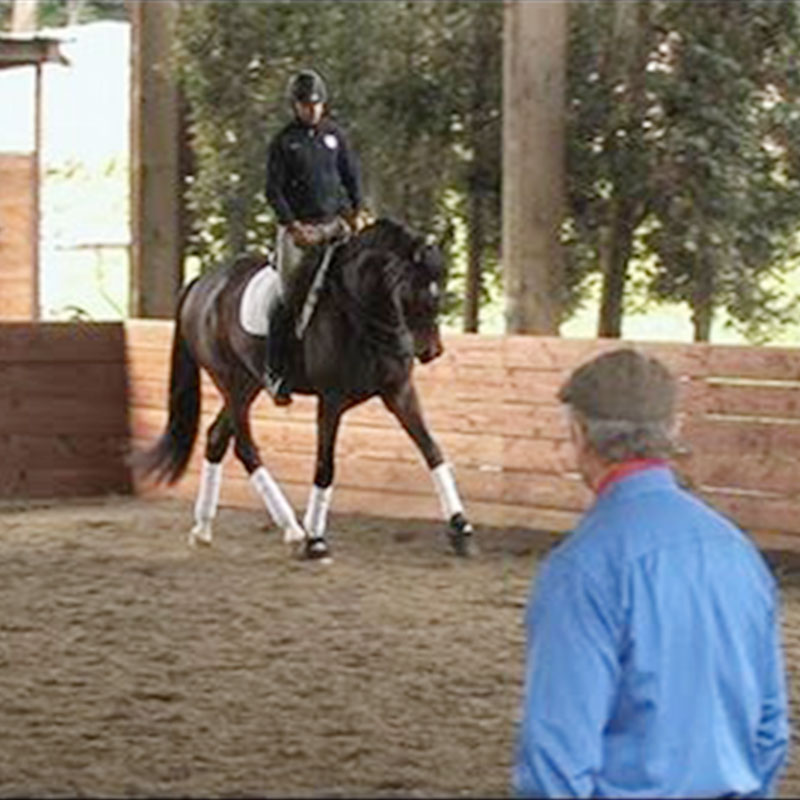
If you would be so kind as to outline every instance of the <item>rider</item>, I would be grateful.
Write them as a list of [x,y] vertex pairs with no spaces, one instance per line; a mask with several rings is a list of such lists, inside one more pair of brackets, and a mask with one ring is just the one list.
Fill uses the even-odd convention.
[[[276,245],[278,270],[284,295],[305,248],[350,232],[357,232],[364,224],[361,183],[357,161],[339,125],[326,114],[327,89],[320,75],[311,69],[304,69],[293,76],[288,85],[287,96],[295,117],[275,135],[268,147],[266,177],[266,197],[276,215],[278,224]],[[276,403],[282,405],[291,402],[291,389],[286,375],[278,374],[268,365],[265,370],[264,383]],[[289,336],[284,325],[284,330],[274,331],[281,338]]]

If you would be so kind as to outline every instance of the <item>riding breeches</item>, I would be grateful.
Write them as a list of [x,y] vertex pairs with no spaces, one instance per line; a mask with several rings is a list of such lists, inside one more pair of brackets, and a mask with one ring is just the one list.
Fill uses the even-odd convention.
[[284,296],[293,275],[302,260],[304,249],[295,244],[287,226],[279,225],[276,239],[277,267]]
[[[289,231],[287,226],[278,225],[276,244],[277,256],[277,267],[283,291],[286,291],[304,255],[304,248],[297,245]],[[335,217],[331,220],[311,223],[314,234],[314,244],[324,245],[347,238],[351,232],[351,228],[343,217]]]

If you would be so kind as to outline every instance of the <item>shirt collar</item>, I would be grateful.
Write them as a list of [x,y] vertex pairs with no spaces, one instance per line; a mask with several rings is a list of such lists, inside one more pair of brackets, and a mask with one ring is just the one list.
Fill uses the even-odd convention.
[[612,465],[597,484],[594,490],[596,495],[600,495],[608,491],[611,486],[631,475],[655,468],[662,468],[668,465],[666,460],[658,458],[651,458],[649,459],[634,459]]

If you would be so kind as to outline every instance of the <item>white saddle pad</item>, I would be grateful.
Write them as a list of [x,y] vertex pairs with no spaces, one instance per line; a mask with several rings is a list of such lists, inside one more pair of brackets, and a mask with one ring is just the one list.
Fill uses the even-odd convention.
[[270,266],[266,266],[254,274],[248,283],[242,295],[240,306],[240,322],[243,328],[250,334],[264,336],[268,335],[269,321],[272,310],[281,298],[281,287],[278,272]]

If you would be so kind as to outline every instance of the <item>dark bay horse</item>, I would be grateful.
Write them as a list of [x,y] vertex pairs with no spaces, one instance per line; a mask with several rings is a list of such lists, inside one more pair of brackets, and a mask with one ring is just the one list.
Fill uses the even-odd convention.
[[[224,406],[208,429],[200,487],[195,504],[195,524],[190,535],[191,544],[210,544],[221,482],[221,461],[233,437],[235,453],[287,542],[293,543],[308,558],[330,558],[325,533],[333,485],[335,445],[342,413],[374,396],[379,396],[422,453],[438,495],[452,548],[458,556],[471,554],[473,530],[465,515],[451,468],[426,425],[412,375],[415,356],[423,364],[441,355],[442,346],[437,319],[445,272],[441,249],[398,222],[382,218],[337,246],[329,261],[326,280],[301,341],[293,338],[292,381],[294,392],[317,395],[317,452],[313,484],[301,526],[288,501],[262,461],[250,431],[249,408],[260,391],[268,338],[248,333],[240,324],[239,305],[249,279],[265,265],[262,259],[246,255],[202,275],[186,286],[179,297],[171,359],[168,425],[153,447],[132,457],[135,468],[173,484],[184,473],[197,435],[200,412],[200,367],[207,371],[224,399]],[[304,298],[319,253],[310,251],[301,265],[296,285],[287,291],[287,306],[297,305],[295,298]]]

